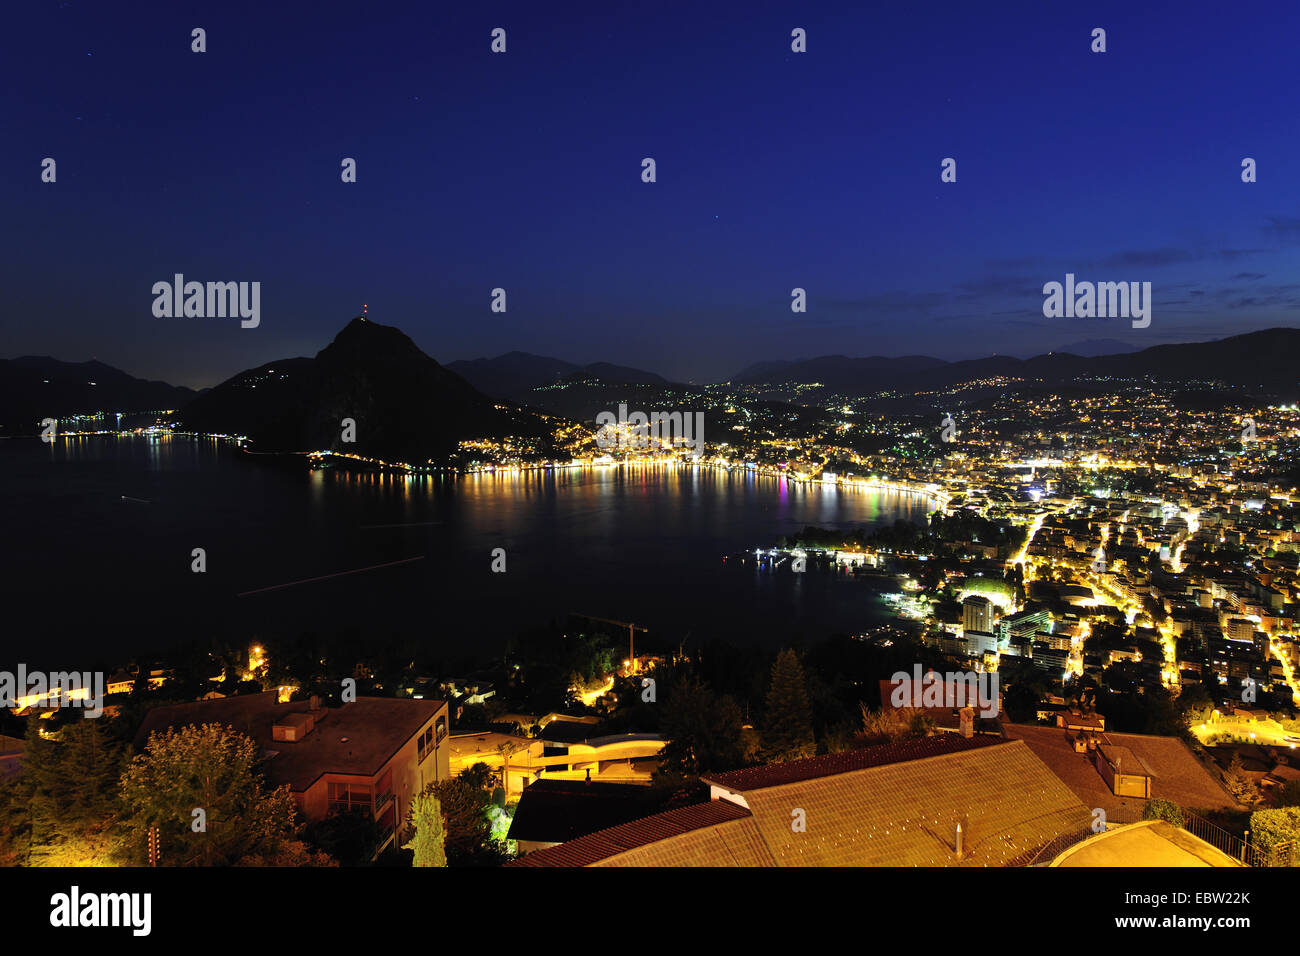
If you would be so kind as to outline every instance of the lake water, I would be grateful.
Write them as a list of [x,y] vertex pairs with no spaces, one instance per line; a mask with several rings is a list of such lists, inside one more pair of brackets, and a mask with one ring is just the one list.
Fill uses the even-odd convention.
[[[450,653],[492,654],[512,635],[574,612],[636,622],[675,642],[688,635],[774,644],[860,630],[885,616],[872,585],[826,571],[776,574],[722,560],[726,554],[773,545],[778,537],[811,525],[847,529],[924,518],[930,505],[921,495],[844,489],[722,470],[667,466],[429,477],[268,466],[213,438],[81,437],[45,445],[33,440],[0,440],[0,488],[5,519],[1,572],[9,619],[0,659],[73,667],[120,662],[134,654],[214,634],[239,641],[275,633],[356,628],[363,634],[411,633]],[[417,561],[290,587],[280,585],[412,558]],[[206,549],[207,573],[191,572],[194,548]],[[491,572],[494,548],[506,550],[506,573]]]

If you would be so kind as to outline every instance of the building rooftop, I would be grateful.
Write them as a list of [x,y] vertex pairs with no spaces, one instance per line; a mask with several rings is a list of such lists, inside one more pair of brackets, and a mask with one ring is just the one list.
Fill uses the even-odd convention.
[[363,697],[340,707],[314,710],[315,726],[301,741],[273,740],[273,726],[290,715],[310,712],[309,701],[278,704],[275,691],[158,707],[149,711],[134,741],[137,752],[143,750],[151,734],[188,725],[214,723],[228,726],[251,737],[260,745],[268,758],[263,771],[272,785],[288,784],[294,792],[306,791],[324,772],[373,776],[408,741],[445,706],[443,701]]
[[453,734],[448,738],[450,759],[461,760],[479,756],[497,757],[501,755],[500,747],[507,745],[513,747],[515,753],[524,753],[535,743],[540,742],[531,738],[493,731],[486,731],[477,733],[461,734]]
[[595,723],[561,719],[552,719],[539,731],[538,738],[548,743],[565,744],[575,744],[587,741],[596,727]]
[[554,847],[537,851],[512,862],[509,866],[668,865],[719,866],[773,866],[771,855],[765,853],[748,810],[729,801],[714,800],[709,802],[675,809],[596,832]]
[[[1236,803],[1182,741],[1177,738],[1108,732],[1100,735],[1101,741],[1127,750],[1142,766],[1132,768],[1132,772],[1144,772],[1152,778],[1152,798],[1167,799],[1193,810],[1234,808]],[[1119,797],[1112,793],[1088,756],[1074,751],[1067,731],[1063,728],[1004,723],[1003,729],[1008,739],[1021,740],[1088,806],[1105,810],[1108,821],[1122,823],[1139,821],[1147,800],[1136,797]],[[1126,759],[1123,769],[1129,773],[1130,765]]]
[[[1092,817],[1089,811],[1022,742],[945,735],[706,777],[715,788],[729,789],[735,796],[650,817],[529,855],[519,862],[529,865],[724,866],[993,866],[1025,864],[1053,840],[1085,831]],[[955,835],[959,822],[963,831],[963,855],[956,854]],[[806,826],[797,830],[792,824],[801,818]]]
[[1001,743],[1000,739],[981,736],[968,738],[950,735],[942,735],[880,745],[782,763],[744,769],[701,777],[705,782],[736,792],[772,787],[876,766],[926,758]]
[[1102,743],[1098,745],[1099,752],[1121,773],[1134,776],[1140,776],[1153,777],[1154,775],[1137,754],[1131,748],[1111,743]]
[[542,779],[528,786],[519,799],[507,839],[552,843],[560,843],[648,816],[656,809],[660,796],[647,788],[631,784]]

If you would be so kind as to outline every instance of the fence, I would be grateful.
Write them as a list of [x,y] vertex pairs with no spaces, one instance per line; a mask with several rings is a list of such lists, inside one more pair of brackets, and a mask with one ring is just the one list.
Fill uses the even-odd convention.
[[1188,811],[1183,809],[1184,829],[1228,855],[1251,867],[1294,867],[1299,863],[1296,845],[1290,841],[1281,843],[1266,849],[1251,843],[1243,837],[1239,837]]
[[1080,831],[1064,833],[1042,847],[1026,862],[1020,865],[1032,867],[1048,866],[1058,856],[1072,846],[1098,834],[1089,828]]
[[[1231,857],[1250,867],[1300,867],[1300,847],[1293,842],[1280,843],[1268,849],[1260,847],[1190,812],[1183,810],[1183,829]],[[1033,867],[1048,866],[1058,856],[1076,844],[1097,835],[1092,829],[1064,833],[1037,850],[1027,862],[1012,864]]]

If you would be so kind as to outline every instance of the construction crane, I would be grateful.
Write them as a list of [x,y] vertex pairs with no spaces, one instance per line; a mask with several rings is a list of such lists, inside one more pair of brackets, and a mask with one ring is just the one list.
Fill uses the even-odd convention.
[[634,651],[634,633],[639,630],[644,633],[649,633],[647,628],[628,622],[578,613],[572,615],[593,621],[606,623],[629,628],[629,667],[634,671],[638,668]]

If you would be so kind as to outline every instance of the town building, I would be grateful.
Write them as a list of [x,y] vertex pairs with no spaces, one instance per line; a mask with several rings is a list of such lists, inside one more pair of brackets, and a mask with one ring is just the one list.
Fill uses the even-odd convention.
[[386,835],[379,851],[398,840],[414,797],[428,785],[449,779],[448,710],[445,701],[362,697],[336,708],[321,707],[318,700],[280,703],[274,691],[158,707],[149,711],[134,741],[137,752],[145,749],[152,734],[189,725],[221,724],[249,736],[263,749],[265,778],[271,787],[286,786],[307,820],[321,820],[334,813],[361,808],[371,813]]

